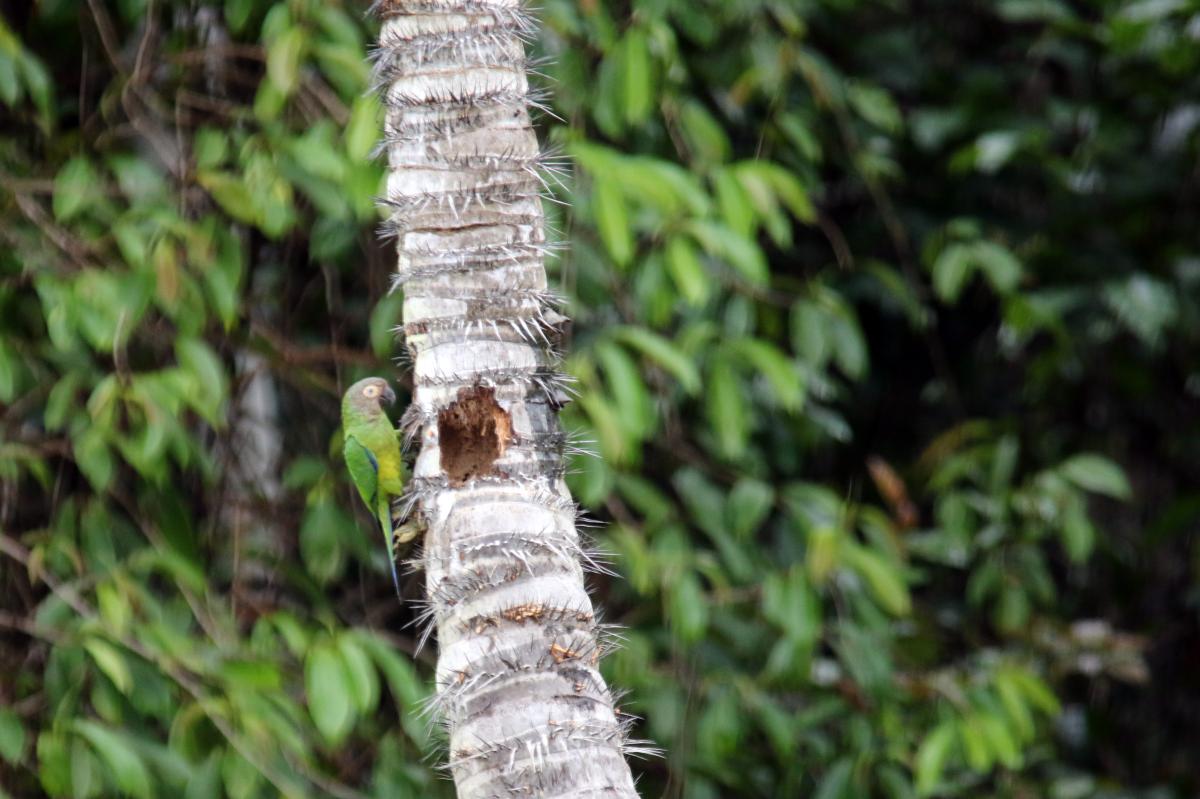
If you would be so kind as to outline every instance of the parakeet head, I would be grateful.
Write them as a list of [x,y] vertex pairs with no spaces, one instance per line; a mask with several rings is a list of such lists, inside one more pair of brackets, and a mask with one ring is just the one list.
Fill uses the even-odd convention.
[[362,418],[371,418],[383,414],[382,403],[393,404],[396,398],[394,392],[386,380],[376,377],[370,377],[358,381],[349,388],[343,398],[343,414],[351,413]]

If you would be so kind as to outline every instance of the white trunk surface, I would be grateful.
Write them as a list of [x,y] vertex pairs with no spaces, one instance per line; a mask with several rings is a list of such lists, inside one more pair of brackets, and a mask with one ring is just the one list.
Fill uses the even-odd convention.
[[575,506],[563,479],[563,446],[557,411],[565,399],[553,346],[565,322],[547,289],[539,150],[530,118],[523,38],[532,32],[531,21],[514,0],[381,0],[376,7],[383,21],[376,73],[386,110],[385,139],[389,168],[385,205],[399,249],[398,280],[405,292],[404,331],[414,362],[415,395],[404,425],[421,442],[411,486],[415,509],[427,526],[423,559],[430,616],[438,634],[437,703],[450,735],[449,765],[460,797],[637,797],[625,757],[627,732],[597,666],[601,651],[598,626],[584,580]]

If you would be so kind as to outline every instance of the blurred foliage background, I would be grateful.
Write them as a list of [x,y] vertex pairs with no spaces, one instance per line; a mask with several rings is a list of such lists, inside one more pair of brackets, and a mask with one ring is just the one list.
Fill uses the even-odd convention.
[[[550,267],[576,318],[567,365],[581,391],[563,419],[602,455],[577,461],[571,483],[621,578],[594,580],[595,595],[625,639],[605,668],[665,758],[637,763],[645,797],[1197,797],[1200,736],[1200,414],[1200,238],[1200,3],[1195,0],[543,0],[540,80],[552,94],[542,125],[547,146],[575,162],[571,176],[548,174],[558,202],[546,205],[566,249]],[[439,733],[423,714],[434,653],[417,651],[413,604],[396,605],[383,556],[339,464],[339,391],[365,373],[390,374],[401,297],[388,293],[393,254],[376,236],[378,106],[369,94],[368,54],[376,29],[361,3],[324,0],[3,0],[0,21],[0,791],[12,797],[450,796]]]

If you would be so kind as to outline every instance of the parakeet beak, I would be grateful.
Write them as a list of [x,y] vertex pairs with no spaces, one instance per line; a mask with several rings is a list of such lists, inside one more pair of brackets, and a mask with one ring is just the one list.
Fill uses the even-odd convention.
[[396,400],[396,396],[393,390],[390,386],[385,386],[381,398],[386,404],[390,406],[394,404]]

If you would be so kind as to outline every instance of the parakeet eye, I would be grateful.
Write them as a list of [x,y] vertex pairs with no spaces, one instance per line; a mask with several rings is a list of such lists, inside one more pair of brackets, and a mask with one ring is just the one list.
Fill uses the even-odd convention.
[[380,388],[376,385],[369,385],[363,389],[364,396],[371,399],[377,398],[380,394]]

